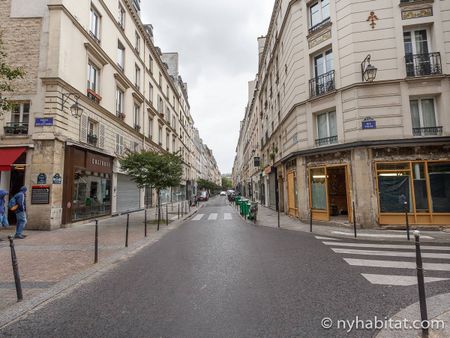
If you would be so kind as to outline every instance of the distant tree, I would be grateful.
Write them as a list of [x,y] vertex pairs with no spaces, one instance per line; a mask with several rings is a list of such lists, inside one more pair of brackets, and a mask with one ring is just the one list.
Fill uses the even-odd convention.
[[232,188],[232,181],[227,177],[222,177],[222,187],[224,190],[228,190]]
[[141,151],[143,152],[129,153],[120,160],[121,168],[129,175],[139,188],[151,188],[156,190],[158,201],[158,229],[159,231],[160,217],[160,192],[164,189],[177,186],[180,184],[183,171],[182,166],[182,158],[177,154],[165,153],[161,153],[150,151]]
[[216,192],[222,189],[221,188],[221,187],[213,182],[207,180],[201,179],[200,179],[197,181],[197,185],[198,189],[202,190],[204,189],[212,192]]
[[25,73],[23,69],[19,67],[13,67],[7,64],[7,60],[6,59],[7,55],[3,49],[3,44],[1,38],[1,32],[0,34],[0,117],[6,111],[11,111],[12,105],[5,96],[5,93],[13,92],[13,88],[12,83],[14,79],[23,78]]

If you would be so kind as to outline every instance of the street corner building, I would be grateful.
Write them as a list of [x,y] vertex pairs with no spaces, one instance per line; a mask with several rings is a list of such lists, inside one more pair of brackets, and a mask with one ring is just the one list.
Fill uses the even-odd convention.
[[249,83],[249,99],[242,122],[233,171],[234,185],[246,195],[268,206],[304,220],[310,219],[338,223],[353,222],[353,213],[361,227],[404,225],[407,211],[410,225],[450,226],[450,220],[450,71],[450,37],[444,33],[450,29],[450,0],[434,1],[397,1],[276,0],[267,35],[259,38],[259,68],[255,80]]
[[46,0],[6,0],[0,2],[0,31],[7,64],[25,69],[25,78],[14,81],[12,93],[2,93],[13,105],[12,111],[4,113],[0,121],[0,187],[14,194],[24,185],[29,186],[28,201],[29,229],[49,230],[77,222],[156,205],[155,191],[139,188],[120,168],[119,158],[127,152],[146,150],[179,153],[183,159],[183,175],[181,185],[162,192],[162,202],[172,202],[191,198],[196,192],[196,181],[205,173],[201,166],[214,168],[214,175],[221,177],[212,153],[205,157],[206,164],[199,162],[207,148],[202,142],[190,111],[187,85],[178,73],[179,57],[177,53],[163,53],[154,43],[152,25],[143,25],[140,14],[140,0],[88,1]]

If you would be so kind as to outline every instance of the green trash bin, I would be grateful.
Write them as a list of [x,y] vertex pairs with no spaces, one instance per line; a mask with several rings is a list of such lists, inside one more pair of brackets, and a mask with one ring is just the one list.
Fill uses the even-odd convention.
[[246,215],[246,205],[248,200],[246,199],[241,199],[240,202],[240,213],[243,217],[244,216]]
[[246,218],[249,219],[250,211],[250,209],[252,204],[249,200],[246,204]]

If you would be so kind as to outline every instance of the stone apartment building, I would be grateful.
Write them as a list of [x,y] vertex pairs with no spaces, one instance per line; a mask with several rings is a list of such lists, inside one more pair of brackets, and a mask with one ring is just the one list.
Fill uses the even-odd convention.
[[184,160],[182,186],[163,192],[163,201],[188,198],[195,193],[195,180],[194,159],[199,157],[193,140],[194,122],[190,112],[187,87],[178,73],[178,53],[163,54],[154,44],[152,26],[142,24],[140,16],[140,0],[86,1],[56,0],[6,0],[0,2],[0,31],[9,64],[23,67],[26,72],[25,78],[14,82],[14,92],[8,98],[15,103],[13,111],[3,113],[0,122],[0,188],[9,190],[12,195],[23,185],[29,186],[28,202],[29,228],[49,230],[72,223],[156,204],[155,192],[140,190],[121,169],[118,159],[127,151],[152,150],[162,152],[180,152]]
[[[260,136],[258,143],[262,168],[260,172],[265,194],[263,203],[275,208],[278,193],[280,210],[292,216],[307,219],[311,211],[314,220],[341,222],[353,222],[352,212],[355,207],[356,222],[365,227],[405,223],[405,211],[408,211],[410,224],[446,226],[450,224],[450,115],[447,108],[450,103],[450,40],[447,32],[450,28],[450,0],[420,0],[340,1],[334,0],[276,0],[267,36],[260,38],[260,58],[255,95],[255,113],[258,117]],[[244,169],[245,149],[236,156],[235,173],[236,184],[249,181],[250,177]],[[246,144],[250,135],[247,127],[241,129],[238,150]],[[247,113],[241,126],[248,125],[252,115]]]

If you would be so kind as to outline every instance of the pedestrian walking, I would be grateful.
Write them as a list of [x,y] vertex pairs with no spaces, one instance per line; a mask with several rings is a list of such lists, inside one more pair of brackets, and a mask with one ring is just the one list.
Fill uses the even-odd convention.
[[3,227],[9,227],[9,224],[7,214],[7,207],[6,203],[5,198],[8,194],[8,192],[4,190],[0,190],[0,226]]
[[16,213],[17,224],[16,225],[16,232],[14,237],[18,239],[23,239],[27,236],[22,234],[25,228],[27,223],[26,210],[26,195],[27,189],[24,185],[20,190],[14,197],[10,199],[8,206],[10,209]]

